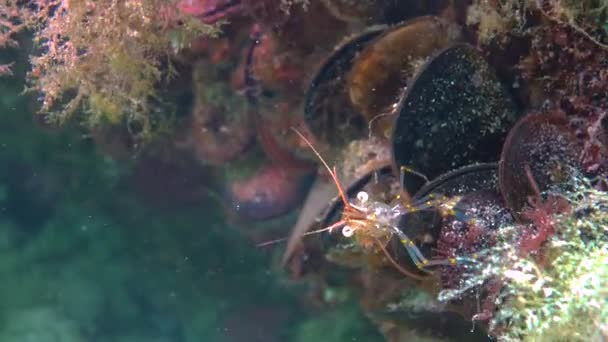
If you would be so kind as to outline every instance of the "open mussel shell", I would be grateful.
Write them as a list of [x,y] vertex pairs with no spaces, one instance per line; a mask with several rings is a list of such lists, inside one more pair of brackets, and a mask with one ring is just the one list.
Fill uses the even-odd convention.
[[[412,207],[422,206],[425,202],[438,198],[443,198],[447,201],[455,200],[454,208],[461,214],[466,214],[468,218],[496,221],[493,217],[478,217],[471,213],[471,209],[477,210],[483,207],[501,208],[501,201],[498,183],[498,163],[483,163],[470,165],[445,173],[421,188],[412,198]],[[444,218],[436,208],[430,208],[426,210],[417,210],[404,215],[400,220],[399,227],[404,233],[417,242],[418,246],[424,255],[432,256],[440,233],[444,225]],[[475,208],[471,205],[480,206]]]
[[399,104],[392,137],[394,162],[397,169],[402,166],[411,167],[432,179],[449,170],[477,162],[492,162],[496,160],[508,130],[518,117],[518,110],[510,95],[505,90],[486,61],[471,45],[457,44],[440,52],[425,65],[410,84]]
[[[497,228],[498,217],[504,217],[504,212],[499,189],[498,174],[498,163],[481,163],[463,167],[444,174],[427,184],[416,193],[413,199],[414,202],[418,202],[423,201],[431,195],[442,196],[449,198],[459,197],[458,201],[454,205],[455,210],[469,218],[478,221],[487,221],[490,228]],[[493,213],[484,214],[484,208],[494,209]]]
[[365,117],[367,122],[374,120],[372,128],[373,132],[386,137],[390,137],[390,129],[393,119],[392,114],[407,83],[430,56],[456,42],[460,37],[460,28],[438,17],[430,16],[422,16],[402,23],[386,29],[382,34],[366,45],[357,57],[349,73],[347,83],[350,101],[357,110]]
[[534,188],[536,185],[541,193],[557,187],[567,187],[572,180],[582,169],[579,159],[582,151],[582,146],[577,140],[567,118],[561,113],[546,113],[542,114],[530,114],[520,120],[510,131],[503,148],[501,156],[499,175],[500,188],[506,204],[517,218],[521,210],[529,204],[529,198],[537,195]]
[[358,53],[372,40],[383,32],[386,26],[375,26],[362,33],[347,40],[339,46],[329,58],[323,63],[313,79],[305,96],[304,105],[304,117],[308,125],[318,139],[333,146],[342,146],[354,139],[363,137],[367,128],[362,115],[351,105],[346,88],[346,75],[351,68]]
[[448,197],[459,196],[469,193],[481,190],[493,190],[498,191],[498,163],[480,163],[478,164],[468,165],[446,173],[429,182],[417,191],[413,197],[413,201],[419,201],[432,194],[440,194]]

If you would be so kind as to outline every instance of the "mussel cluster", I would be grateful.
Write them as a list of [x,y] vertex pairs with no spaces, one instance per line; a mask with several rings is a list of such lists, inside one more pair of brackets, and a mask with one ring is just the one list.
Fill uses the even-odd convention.
[[[522,254],[543,258],[543,245],[554,232],[552,226],[538,223],[552,215],[568,212],[568,204],[557,195],[573,177],[592,176],[582,163],[585,137],[577,134],[572,114],[554,109],[538,109],[524,103],[499,78],[481,50],[469,44],[457,25],[435,16],[424,16],[393,26],[376,26],[348,39],[340,45],[318,70],[309,87],[304,103],[305,123],[312,135],[311,140],[325,158],[338,161],[335,175],[343,185],[347,202],[336,196],[336,185],[319,176],[308,196],[287,246],[283,260],[294,276],[319,275],[328,286],[338,281],[339,274],[348,274],[341,281],[353,281],[366,311],[391,342],[412,339],[411,332],[463,339],[487,339],[488,323],[496,308],[496,298],[501,290],[501,282],[487,281],[443,302],[436,299],[441,291],[458,288],[468,273],[483,261],[482,253],[496,244],[498,227],[521,225],[522,229],[517,241]],[[309,233],[341,222],[349,207],[362,208],[370,201],[399,213],[392,221],[399,232],[392,234],[352,233],[352,227],[344,234],[334,233],[303,238]],[[482,328],[470,334],[470,320]],[[385,221],[373,215],[374,222]]]

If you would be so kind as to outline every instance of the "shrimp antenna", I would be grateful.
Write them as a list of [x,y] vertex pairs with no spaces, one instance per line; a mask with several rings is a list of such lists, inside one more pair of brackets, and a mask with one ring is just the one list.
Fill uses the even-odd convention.
[[[311,235],[327,231],[331,232],[332,230],[341,226],[345,224],[346,223],[343,219],[329,226],[319,229],[307,232],[301,235],[304,236]],[[273,240],[272,240],[260,243],[255,246],[259,247],[263,247],[288,240],[290,238],[281,238]]]
[[[321,162],[332,178],[337,188],[345,209],[351,207],[350,203],[347,198],[337,175],[335,167],[332,169],[314,146],[299,130],[294,127],[289,128],[296,133],[307,145]],[[301,234],[298,234],[298,237],[315,234],[327,231],[332,232],[332,230],[340,227],[346,225],[346,220],[342,219],[326,227]],[[293,235],[288,238],[282,238],[264,242],[256,245],[258,247],[262,247],[293,239]],[[288,251],[294,247],[290,245],[292,241],[289,241],[283,262],[284,264],[286,261],[286,256],[292,253]]]
[[336,185],[338,189],[339,194],[346,208],[349,204],[349,203],[346,197],[341,184],[337,176],[335,166],[332,170],[321,155],[316,149],[310,141],[300,132],[294,127],[289,128],[294,131],[311,149],[324,166],[329,173]]

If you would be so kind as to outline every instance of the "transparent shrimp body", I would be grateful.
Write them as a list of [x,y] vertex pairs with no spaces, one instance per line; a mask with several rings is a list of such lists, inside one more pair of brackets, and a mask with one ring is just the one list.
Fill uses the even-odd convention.
[[372,238],[378,241],[388,241],[391,237],[396,236],[416,266],[423,271],[428,267],[440,265],[456,265],[474,262],[477,256],[466,256],[435,260],[430,260],[425,257],[412,239],[407,236],[399,227],[399,222],[404,215],[431,208],[436,208],[442,213],[452,215],[459,219],[466,220],[465,216],[454,209],[454,205],[458,200],[458,198],[447,199],[443,197],[435,196],[412,204],[404,205],[400,203],[391,205],[378,201],[371,200],[366,192],[359,192],[356,197],[356,201],[346,206],[343,215],[343,222],[342,235],[346,237],[357,237]]
[[342,234],[346,237],[352,237],[356,231],[360,231],[378,238],[381,238],[387,235],[392,235],[394,232],[392,228],[396,226],[399,218],[403,213],[402,208],[395,206],[392,207],[382,202],[370,200],[368,194],[362,191],[357,194],[355,203],[349,203],[349,207],[344,213],[344,217],[345,225],[342,230]]
[[376,243],[383,251],[395,266],[408,275],[412,275],[398,265],[390,256],[384,246],[392,237],[396,235],[414,263],[422,271],[427,267],[437,265],[455,265],[475,261],[476,256],[466,257],[460,257],[438,260],[430,260],[425,258],[414,242],[402,231],[397,227],[402,216],[412,212],[433,208],[438,209],[442,215],[453,215],[458,219],[467,220],[466,215],[455,210],[455,205],[459,198],[448,198],[444,196],[437,196],[431,194],[412,204],[403,204],[399,202],[392,206],[382,202],[371,200],[367,192],[362,191],[358,193],[354,202],[349,200],[336,174],[335,167],[331,169],[326,162],[308,139],[296,129],[291,129],[308,145],[321,162],[332,178],[337,188],[344,207],[341,219],[328,227],[305,233],[304,235],[314,234],[324,231],[330,231],[342,227],[342,235],[349,238],[353,237],[359,240],[371,240],[372,244]]

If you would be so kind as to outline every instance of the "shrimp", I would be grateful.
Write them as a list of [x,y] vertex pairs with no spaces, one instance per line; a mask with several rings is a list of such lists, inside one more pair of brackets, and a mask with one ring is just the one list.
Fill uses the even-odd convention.
[[[309,140],[294,127],[290,128],[306,143],[320,161],[331,177],[336,187],[344,208],[338,221],[326,227],[305,233],[303,235],[317,234],[323,232],[331,233],[337,229],[341,229],[341,234],[347,238],[352,238],[364,247],[374,246],[379,247],[393,266],[403,274],[411,278],[419,280],[423,279],[424,275],[406,270],[391,256],[385,246],[395,235],[412,261],[423,274],[429,274],[433,272],[428,267],[443,265],[455,265],[473,262],[476,256],[466,257],[454,257],[446,259],[434,260],[427,259],[416,245],[402,230],[398,228],[400,219],[407,214],[436,207],[442,215],[450,214],[459,219],[466,219],[463,214],[455,210],[455,205],[458,201],[458,197],[450,199],[443,196],[438,196],[431,194],[414,203],[406,204],[399,202],[393,205],[371,199],[368,193],[364,191],[358,193],[354,201],[350,201],[337,175],[336,168],[331,168]],[[280,239],[257,245],[262,246],[285,240]]]

